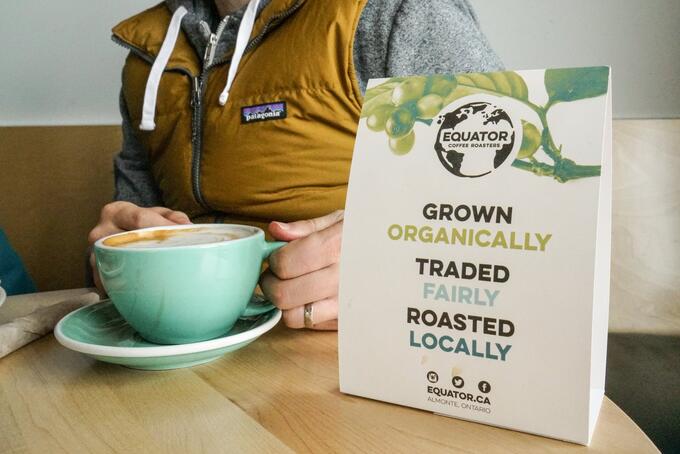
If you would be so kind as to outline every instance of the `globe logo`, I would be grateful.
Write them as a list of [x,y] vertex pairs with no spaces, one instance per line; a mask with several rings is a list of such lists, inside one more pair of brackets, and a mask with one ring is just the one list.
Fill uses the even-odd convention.
[[511,153],[516,140],[515,131],[512,120],[506,111],[490,102],[479,101],[468,103],[440,116],[437,121],[439,127],[435,143],[435,150],[442,165],[450,172],[459,177],[477,178],[490,174],[507,160]]

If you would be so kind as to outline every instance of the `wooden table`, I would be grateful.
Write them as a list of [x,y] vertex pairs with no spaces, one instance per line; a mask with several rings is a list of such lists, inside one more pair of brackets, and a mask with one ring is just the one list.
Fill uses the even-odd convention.
[[[590,448],[540,437],[434,415],[427,412],[341,394],[338,388],[337,335],[331,332],[292,331],[279,326],[249,346],[211,363],[189,369],[159,372],[139,371],[99,362],[60,346],[52,336],[47,336],[0,360],[0,452],[72,453],[126,452],[211,452],[474,452],[493,453],[562,452],[643,453],[659,452],[642,431],[610,399],[605,399]],[[86,289],[10,297],[0,311],[0,323],[40,306],[54,303],[86,291]]]

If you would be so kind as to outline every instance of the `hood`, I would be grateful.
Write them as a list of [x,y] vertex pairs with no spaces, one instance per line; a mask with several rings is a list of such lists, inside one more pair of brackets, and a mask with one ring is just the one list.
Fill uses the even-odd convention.
[[[165,4],[172,14],[180,7],[184,7],[187,12],[182,21],[181,27],[199,57],[203,57],[211,33],[215,33],[222,18],[217,11],[213,0],[166,0]],[[221,34],[215,48],[215,59],[220,59],[233,49],[239,27],[247,6],[246,4],[240,9],[229,15],[229,20]],[[269,4],[271,0],[261,0],[258,7],[257,16]]]
[[[214,32],[212,25],[216,18],[214,8],[206,1],[170,1],[165,4],[172,14],[161,44],[153,61],[146,85],[142,109],[141,130],[150,131],[155,130],[155,109],[160,81],[173,53],[177,41],[182,38],[181,30],[198,53],[199,60],[203,62],[203,72],[208,66],[219,63],[228,50],[231,61],[225,86],[219,97],[219,102],[223,107],[228,101],[230,89],[235,79],[241,60],[251,36],[258,16],[269,0],[250,0],[245,8],[232,14],[219,19],[219,24]],[[141,34],[143,38],[147,36],[145,30],[133,26],[134,33]],[[202,76],[198,85],[198,91],[200,95]],[[163,8],[162,3],[151,9]]]

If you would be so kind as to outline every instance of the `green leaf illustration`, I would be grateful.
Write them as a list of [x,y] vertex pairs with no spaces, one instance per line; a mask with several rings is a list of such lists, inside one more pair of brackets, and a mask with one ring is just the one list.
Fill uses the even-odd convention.
[[377,96],[386,92],[390,92],[405,78],[392,78],[387,81],[370,89],[367,90],[364,97],[364,102],[368,101]]
[[[418,123],[431,124],[444,107],[456,100],[472,94],[484,93],[517,99],[536,113],[540,121],[540,127],[522,120],[523,135],[521,147],[516,160],[512,163],[513,167],[541,176],[550,177],[561,183],[576,179],[599,176],[601,169],[599,165],[580,165],[562,155],[562,146],[554,143],[546,113],[555,102],[572,101],[606,94],[608,86],[608,67],[571,69],[545,70],[545,85],[550,97],[547,105],[541,106],[530,101],[528,87],[520,75],[511,71],[492,73],[473,73],[457,75],[446,75],[399,77],[392,78],[366,91],[361,117],[366,119],[366,125],[371,130],[385,135],[391,150],[395,155],[405,155],[414,148],[415,136],[414,125]],[[540,147],[552,164],[539,161],[534,155]]]
[[382,106],[387,104],[391,104],[391,101],[394,88],[398,86],[398,85],[407,78],[401,77],[390,78],[389,80],[366,91],[363,102],[363,107],[361,115],[362,118],[370,116],[373,111],[376,107]]
[[545,86],[550,99],[549,104],[564,101],[566,102],[595,97],[605,94],[608,88],[609,72],[609,67],[591,67],[587,68],[557,69],[549,69],[545,71]]
[[512,97],[524,101],[528,101],[528,89],[524,79],[515,72],[508,71],[504,72],[500,72],[484,74],[480,73],[472,73],[457,76],[458,85],[470,88],[475,88],[490,92],[494,92],[504,96]]
[[531,123],[522,120],[523,134],[521,147],[517,157],[519,159],[524,159],[533,156],[541,145],[542,137],[537,127]]

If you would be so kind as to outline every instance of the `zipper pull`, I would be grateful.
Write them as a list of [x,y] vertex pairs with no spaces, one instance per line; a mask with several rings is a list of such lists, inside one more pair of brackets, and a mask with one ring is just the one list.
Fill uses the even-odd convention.
[[204,68],[211,64],[214,57],[215,47],[217,40],[217,34],[211,33],[207,43],[204,55]]
[[200,104],[200,88],[199,77],[194,77],[192,83],[193,88],[192,92],[191,107],[195,107]]

